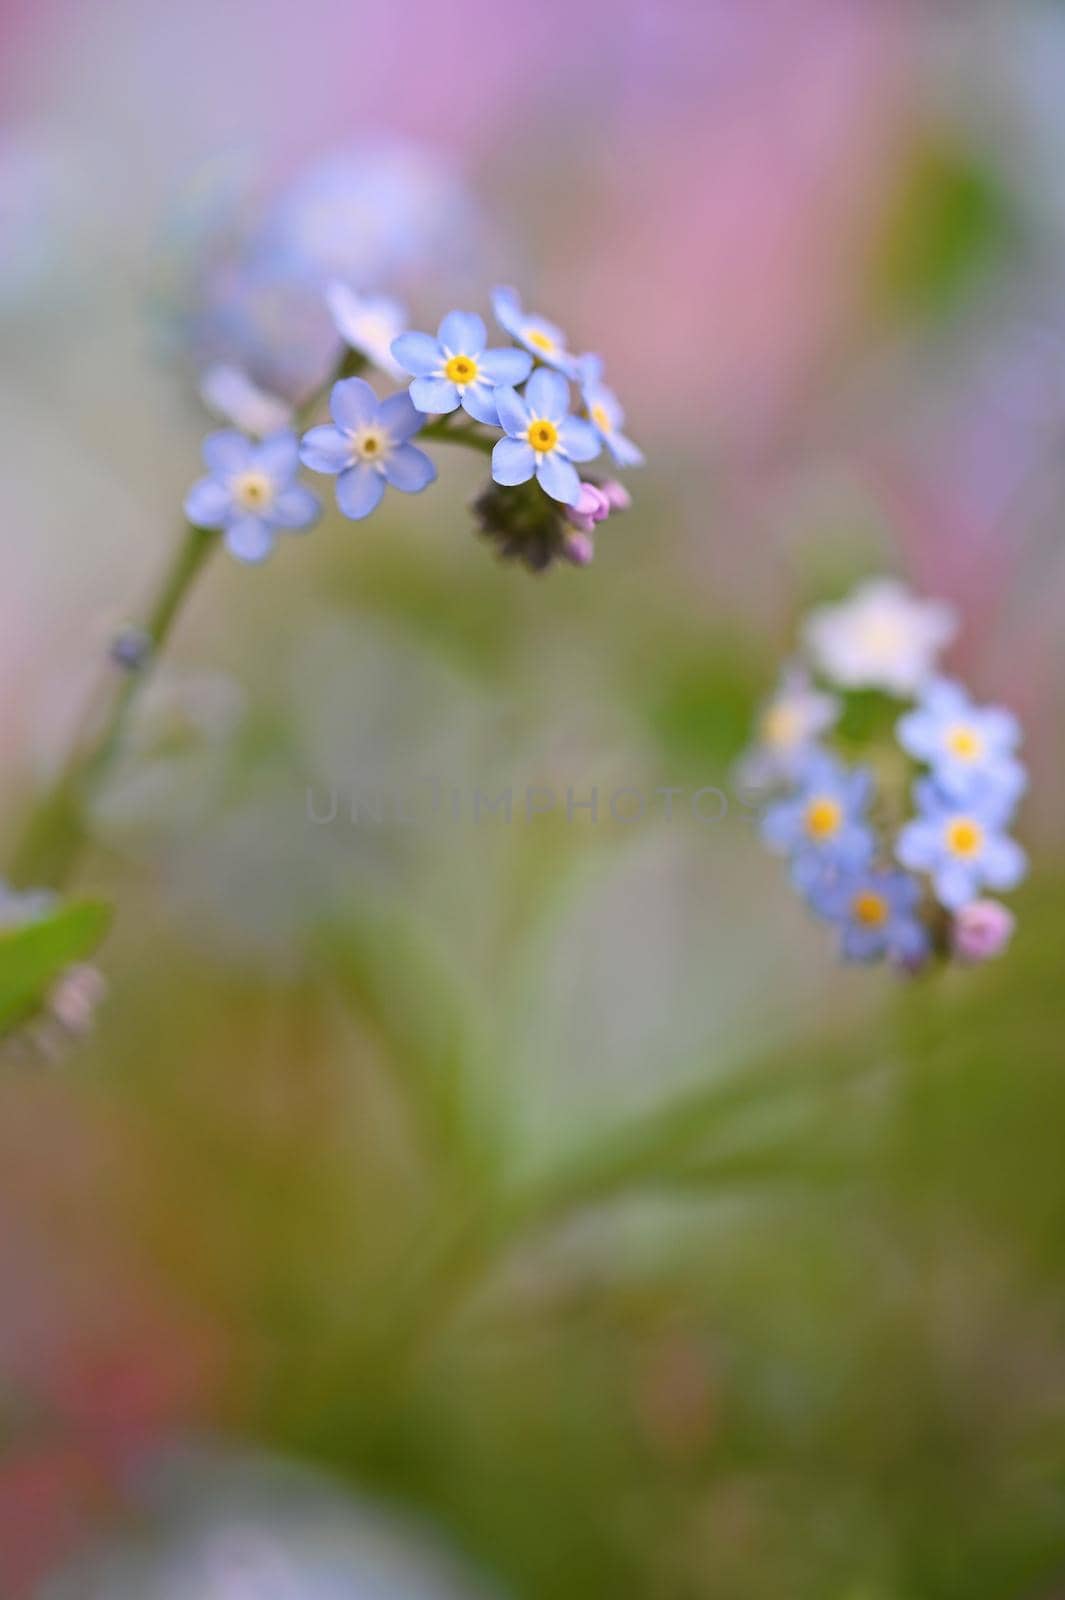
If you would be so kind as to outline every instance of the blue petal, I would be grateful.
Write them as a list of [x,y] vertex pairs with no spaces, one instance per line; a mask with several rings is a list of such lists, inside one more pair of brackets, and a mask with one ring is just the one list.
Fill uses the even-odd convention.
[[952,860],[940,866],[933,875],[933,882],[937,897],[948,910],[956,911],[975,897],[978,885],[978,875],[969,867]]
[[560,347],[555,354],[549,354],[538,350],[537,354],[540,360],[547,363],[568,378],[573,378],[575,374],[575,363],[573,358],[564,348]]
[[808,900],[812,900],[814,896],[834,886],[837,880],[831,863],[826,861],[822,852],[815,848],[800,848],[791,863],[791,875],[794,885]]
[[980,724],[989,743],[1004,750],[1013,750],[1021,741],[1021,728],[1017,717],[1011,712],[1003,708],[989,707],[980,714]]
[[459,406],[460,400],[459,390],[455,384],[446,378],[423,377],[414,379],[410,387],[410,398],[417,410],[425,414],[446,414],[452,412]]
[[581,384],[588,387],[598,386],[601,382],[604,369],[603,357],[593,353],[586,353],[577,358],[576,367],[578,378]]
[[499,419],[494,390],[487,384],[478,382],[465,388],[461,402],[464,410],[477,421],[493,426],[499,426]]
[[228,476],[246,469],[250,463],[255,447],[252,442],[242,434],[234,430],[219,430],[208,435],[202,443],[202,457],[209,471],[214,475]]
[[760,827],[761,836],[768,847],[776,852],[783,853],[790,851],[796,841],[801,808],[800,804],[792,800],[786,800],[777,802],[767,807],[762,817]]
[[526,351],[513,348],[486,350],[480,355],[478,363],[482,375],[494,385],[515,386],[524,382],[532,371],[532,356]]
[[523,398],[513,388],[500,387],[495,390],[495,398],[499,419],[499,425],[514,438],[524,438],[531,420],[529,410]]
[[330,424],[315,426],[305,434],[300,446],[300,458],[307,467],[316,472],[335,474],[350,466],[352,459],[352,449],[350,437]]
[[643,466],[645,462],[645,456],[638,446],[625,435],[619,432],[612,432],[607,437],[606,442],[611,455],[618,466],[632,468]]
[[895,855],[902,865],[912,870],[923,871],[931,870],[941,851],[941,829],[935,824],[922,820],[908,822],[901,830],[896,844]]
[[569,411],[569,387],[565,379],[558,373],[546,368],[538,368],[531,376],[524,392],[526,403],[533,415],[559,424]]
[[848,811],[855,813],[861,812],[867,805],[871,796],[873,784],[871,771],[867,768],[861,767],[844,775],[840,785],[841,796]]
[[590,461],[600,454],[601,444],[597,430],[588,422],[572,416],[567,416],[560,429],[560,446],[565,455],[573,461],[580,462]]
[[409,394],[404,392],[390,396],[381,405],[379,411],[379,420],[392,440],[397,443],[404,442],[414,435],[424,424],[424,415],[414,404]]
[[304,485],[295,484],[281,492],[275,500],[270,513],[271,520],[279,526],[294,530],[308,527],[315,521],[320,513],[320,502],[317,495]]
[[408,332],[401,335],[392,342],[391,348],[392,354],[401,367],[415,377],[427,377],[439,371],[443,362],[443,355],[438,341],[429,334],[422,332]]
[[536,469],[536,476],[541,486],[550,497],[572,507],[580,497],[581,481],[575,467],[558,452],[551,452],[540,459]]
[[519,338],[523,316],[520,298],[514,288],[498,287],[491,294],[493,313],[502,328],[513,336]]
[[482,318],[478,314],[453,311],[442,320],[438,330],[439,342],[453,354],[477,356],[484,350],[487,340],[486,328]]
[[277,486],[287,484],[296,476],[299,464],[299,443],[295,434],[290,430],[283,430],[268,437],[255,450],[252,465],[269,476]]
[[896,960],[917,961],[923,960],[929,954],[931,942],[927,931],[919,920],[911,918],[905,921],[899,921],[889,930],[888,937],[889,952]]
[[875,840],[870,829],[861,824],[854,823],[849,825],[844,829],[830,852],[834,861],[840,865],[852,869],[866,864],[873,856],[875,849]]
[[849,961],[860,962],[869,962],[880,957],[884,953],[885,934],[883,929],[851,925],[844,930],[841,947],[844,958]]
[[226,531],[224,540],[226,547],[233,556],[243,562],[252,564],[261,562],[270,554],[276,541],[275,531],[264,519],[256,517],[243,517],[233,522]]
[[893,872],[880,884],[894,909],[901,912],[912,912],[919,904],[921,897],[921,887],[915,878],[900,872]]
[[607,434],[621,427],[624,421],[624,412],[613,391],[599,384],[589,384],[582,387],[582,396],[589,411],[596,409],[601,410],[605,415],[607,426],[602,431]]
[[195,483],[187,493],[184,503],[184,513],[189,522],[198,527],[209,529],[218,529],[224,525],[231,508],[231,497],[228,490],[212,478],[204,478]]
[[498,483],[505,486],[512,486],[528,481],[534,474],[536,463],[535,453],[530,445],[513,438],[503,438],[496,443],[492,455],[492,477]]
[[906,713],[896,723],[896,735],[903,748],[910,754],[923,760],[929,759],[936,747],[938,740],[938,718],[924,709]]
[[357,377],[341,380],[334,385],[330,398],[330,411],[337,426],[350,432],[373,419],[377,414],[378,402],[374,391],[366,381]]
[[1011,838],[1001,836],[988,842],[982,861],[983,876],[990,887],[1004,892],[1014,888],[1023,880],[1027,870],[1027,856],[1021,846]]
[[410,444],[403,444],[389,454],[384,465],[385,476],[390,485],[406,493],[419,493],[435,480],[437,473],[435,465],[425,452]]
[[359,465],[343,472],[337,480],[336,493],[338,507],[345,516],[353,520],[360,520],[366,517],[377,507],[384,493],[385,485],[384,476],[375,468],[363,462]]
[[952,679],[938,678],[928,685],[922,698],[923,707],[938,717],[960,718],[971,714],[972,708],[969,695],[962,685]]

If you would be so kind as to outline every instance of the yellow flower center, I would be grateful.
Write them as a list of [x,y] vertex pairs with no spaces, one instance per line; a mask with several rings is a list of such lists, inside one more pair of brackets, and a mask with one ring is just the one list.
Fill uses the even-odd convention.
[[955,724],[946,731],[945,742],[948,749],[955,757],[965,761],[977,760],[983,752],[983,740],[977,731],[970,726],[963,724]]
[[454,355],[447,361],[444,370],[446,378],[456,384],[462,386],[468,385],[477,381],[479,373],[478,364],[472,357],[461,355]]
[[762,741],[776,749],[788,748],[798,740],[801,732],[801,718],[794,707],[785,703],[775,703],[767,709],[762,720]]
[[260,471],[249,470],[235,476],[231,483],[231,491],[234,501],[244,510],[250,513],[261,512],[267,509],[274,499],[274,490],[272,481],[268,475]]
[[546,419],[536,419],[530,423],[527,432],[527,440],[537,453],[549,453],[557,447],[559,437],[557,428],[552,422]]
[[852,902],[852,912],[855,920],[863,926],[871,928],[883,926],[888,916],[888,906],[884,896],[872,891],[865,891],[856,895]]
[[355,454],[364,461],[371,462],[379,461],[386,455],[390,441],[381,430],[371,425],[355,433],[352,438],[352,447]]
[[593,421],[602,432],[607,434],[611,432],[611,422],[605,407],[601,404],[596,404],[591,407],[590,415]]
[[805,826],[807,834],[815,840],[824,840],[838,833],[842,820],[842,808],[836,800],[826,795],[812,799],[807,805],[805,815]]
[[528,329],[525,335],[527,343],[542,353],[549,355],[554,354],[558,347],[556,341],[543,331],[536,329]]
[[980,852],[984,839],[984,830],[978,822],[969,817],[956,817],[949,822],[947,829],[947,846],[952,853],[960,857],[971,858]]

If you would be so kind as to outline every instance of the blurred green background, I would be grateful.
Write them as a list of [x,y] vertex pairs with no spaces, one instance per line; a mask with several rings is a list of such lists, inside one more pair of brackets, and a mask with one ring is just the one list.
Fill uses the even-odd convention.
[[[318,1467],[351,1508],[352,1572],[326,1580],[294,1554],[290,1588],[218,1587],[204,1594],[412,1598],[413,1586],[362,1577],[358,1506],[393,1507],[400,1547],[425,1527],[495,1594],[539,1600],[1049,1600],[1065,1591],[1065,1143],[1062,775],[1065,446],[1065,15],[1059,6],[767,0],[763,3],[542,5],[536,27],[510,7],[233,6],[6,2],[0,85],[0,317],[5,579],[0,600],[4,838],[12,843],[77,724],[107,644],[165,562],[207,418],[197,399],[187,338],[201,252],[326,150],[397,138],[471,198],[470,246],[404,262],[416,327],[508,280],[607,361],[648,457],[631,512],[608,522],[592,568],[533,577],[497,561],[468,516],[481,463],[447,459],[434,492],[354,527],[335,516],[253,572],[218,556],[203,577],[101,803],[78,887],[119,907],[100,961],[110,987],[93,1035],[58,1063],[4,1062],[0,1088],[0,1594],[95,1597],[100,1552],[184,1536],[150,1465],[186,1445]],[[958,606],[965,622],[950,667],[1024,716],[1033,781],[1020,829],[1034,860],[1012,952],[998,966],[911,983],[837,968],[826,931],[808,921],[740,806],[713,824],[654,808],[641,822],[469,819],[472,790],[730,786],[730,772],[806,606],[882,569]],[[430,776],[462,793],[464,816],[418,826],[344,818],[351,788],[408,793]],[[330,825],[308,815],[334,787],[342,802]]]

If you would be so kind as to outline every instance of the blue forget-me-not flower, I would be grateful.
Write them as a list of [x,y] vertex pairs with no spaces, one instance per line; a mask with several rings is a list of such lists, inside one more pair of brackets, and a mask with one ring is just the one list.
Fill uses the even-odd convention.
[[525,381],[533,367],[531,355],[512,347],[488,350],[486,326],[479,315],[454,311],[443,318],[435,337],[423,332],[405,332],[395,339],[390,350],[401,368],[413,376],[409,394],[417,410],[431,414],[448,414],[460,406],[476,420],[491,425],[499,425],[495,394],[498,386],[512,387]]
[[590,423],[569,413],[569,385],[561,375],[539,367],[529,380],[522,395],[510,387],[495,391],[500,423],[507,436],[496,443],[492,457],[492,475],[497,483],[511,487],[535,477],[548,496],[566,505],[575,506],[581,495],[581,479],[573,463],[591,461],[600,451],[599,439]]
[[258,443],[234,430],[222,430],[208,435],[201,448],[208,475],[193,485],[185,498],[184,511],[190,522],[199,528],[223,530],[225,547],[239,560],[255,564],[265,559],[273,549],[280,531],[306,530],[319,516],[320,504],[317,495],[296,481],[300,458],[298,437],[290,430],[279,431]]
[[329,399],[333,423],[311,428],[304,436],[300,451],[302,461],[313,471],[337,475],[336,498],[341,513],[355,521],[366,517],[378,506],[388,485],[408,494],[423,491],[436,477],[436,467],[425,453],[408,442],[424,421],[407,394],[396,394],[380,403],[370,385],[360,378],[350,378],[335,383]]

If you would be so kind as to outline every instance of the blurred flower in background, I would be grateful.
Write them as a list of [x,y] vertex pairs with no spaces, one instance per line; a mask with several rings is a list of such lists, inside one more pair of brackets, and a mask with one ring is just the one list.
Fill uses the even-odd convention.
[[242,1456],[201,1445],[165,1453],[142,1463],[130,1510],[136,1514],[137,1531],[131,1538],[119,1533],[79,1556],[47,1586],[50,1600],[380,1600],[399,1595],[405,1600],[486,1600],[493,1592],[424,1529],[347,1494],[328,1479],[279,1460]]
[[[112,641],[165,561],[211,414],[260,438],[283,426],[347,348],[370,354],[383,396],[397,299],[421,329],[505,282],[560,320],[573,352],[602,348],[648,465],[633,507],[597,472],[571,508],[500,502],[468,459],[440,461],[441,495],[388,496],[356,537],[330,505],[318,530],[257,569],[213,563],[119,752],[78,890],[119,902],[95,1029],[53,1070],[19,1059],[0,1079],[0,1592],[14,1600],[113,1595],[420,1596],[512,1595],[1015,1600],[1052,1594],[1063,1570],[1062,1158],[1063,665],[1065,17],[1047,0],[950,8],[929,0],[706,0],[705,4],[544,0],[534,15],[492,0],[406,5],[10,0],[0,25],[0,415],[5,487],[0,643],[3,833],[10,841],[107,684],[137,671],[139,640]],[[758,837],[756,809],[730,776],[757,723],[756,772],[789,781],[816,740],[854,750],[883,683],[916,685],[935,668],[1024,723],[1030,873],[1013,913],[980,897],[954,919],[956,966],[937,987],[840,970]],[[846,688],[779,671],[802,614],[817,607]],[[873,583],[876,659],[856,655],[848,593]],[[559,562],[548,585],[484,557],[464,504],[490,541],[533,568]],[[78,971],[60,1007],[75,1033],[99,994]],[[500,797],[534,788],[541,809],[509,824]],[[608,797],[626,788],[655,802],[615,818]],[[860,908],[894,949],[873,882]],[[190,1435],[232,1442],[181,1453]]]

